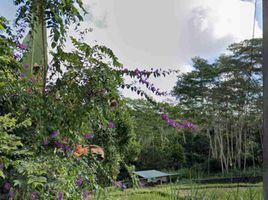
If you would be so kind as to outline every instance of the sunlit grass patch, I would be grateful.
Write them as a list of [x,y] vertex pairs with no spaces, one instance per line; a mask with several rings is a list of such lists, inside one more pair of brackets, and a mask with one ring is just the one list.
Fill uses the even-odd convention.
[[128,200],[160,200],[164,199],[175,200],[215,200],[253,200],[259,200],[263,199],[262,192],[262,183],[254,184],[250,184],[244,183],[240,184],[236,184],[175,184],[162,185],[154,187],[132,189],[128,189],[124,191],[112,188],[107,188],[103,193],[94,199]]

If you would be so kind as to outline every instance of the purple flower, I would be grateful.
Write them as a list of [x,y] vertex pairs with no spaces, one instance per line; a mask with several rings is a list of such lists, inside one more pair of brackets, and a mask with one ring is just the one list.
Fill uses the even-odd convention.
[[59,135],[59,131],[57,130],[58,131],[54,131],[51,136],[52,139],[57,137]]
[[12,184],[8,182],[7,181],[4,185],[4,187],[6,190],[10,190],[10,189],[12,186]]
[[88,191],[84,191],[83,194],[83,198],[86,200],[90,197],[90,192]]
[[135,69],[135,71],[134,71],[136,76],[139,76],[140,74],[140,73],[139,69]]
[[48,139],[44,139],[43,141],[43,145],[46,145],[44,146],[48,145],[49,142]]
[[175,122],[176,124],[176,121],[172,119],[171,118],[168,122],[170,126],[175,127],[176,127]]
[[184,126],[180,124],[180,125],[177,126],[182,129],[184,128]]
[[126,68],[125,67],[124,72],[128,72],[128,69]]
[[14,191],[11,191],[10,190],[9,195],[12,200],[15,196],[15,192]]
[[71,148],[69,146],[65,145],[65,150],[67,151],[71,151]]
[[168,122],[169,120],[169,118],[167,114],[162,114],[161,117],[164,121]]
[[199,127],[197,125],[193,124],[190,122],[186,122],[188,121],[184,122],[183,127],[184,125],[184,128],[196,129]]
[[176,121],[175,123],[175,127],[179,128],[183,127],[180,123]]
[[17,47],[21,49],[27,49],[27,46],[23,44],[19,43],[17,43],[16,46]]
[[14,53],[13,55],[14,59],[16,59],[17,60],[21,58],[21,55],[18,53]]
[[27,77],[26,76],[24,73],[20,73],[20,77],[23,78]]
[[82,186],[83,182],[83,178],[80,176],[79,176],[76,182],[76,183],[78,186]]
[[185,121],[183,125],[185,126],[183,127],[190,128],[191,128],[192,124],[191,123],[186,121],[186,123]]
[[0,162],[0,170],[3,170],[5,168],[5,164],[2,162]]
[[58,192],[58,200],[62,200],[63,198],[63,192]]
[[32,200],[34,200],[38,199],[38,192],[34,191],[35,192],[31,192],[30,197]]
[[111,129],[115,128],[115,127],[114,123],[110,121],[108,125],[108,128]]
[[64,146],[65,148],[64,144],[58,141],[55,141],[54,143],[57,148],[64,150]]
[[30,66],[30,64],[24,64],[24,68],[29,68]]
[[84,135],[84,138],[87,139],[92,139],[94,137],[92,133],[88,133]]

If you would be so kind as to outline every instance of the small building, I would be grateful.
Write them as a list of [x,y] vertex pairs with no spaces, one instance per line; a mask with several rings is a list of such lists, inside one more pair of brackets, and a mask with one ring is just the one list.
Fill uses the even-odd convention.
[[168,181],[171,174],[170,174],[155,170],[148,170],[144,171],[138,171],[132,172],[138,176],[142,184],[146,185],[149,184],[160,183],[160,184],[164,183]]

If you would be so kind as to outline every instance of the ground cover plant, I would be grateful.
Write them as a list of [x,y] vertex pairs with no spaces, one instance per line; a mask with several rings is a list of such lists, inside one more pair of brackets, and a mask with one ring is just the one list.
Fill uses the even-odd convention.
[[210,200],[224,200],[228,199],[232,200],[239,199],[243,200],[258,199],[260,200],[263,199],[262,192],[262,183],[252,184],[205,184],[196,184],[190,183],[186,184],[180,183],[170,184],[155,187],[145,188],[128,189],[124,191],[118,189],[112,188],[108,189],[97,197],[93,197],[96,199],[106,199],[104,198],[113,199],[149,199],[167,199],[174,200],[187,199],[191,200],[195,199]]

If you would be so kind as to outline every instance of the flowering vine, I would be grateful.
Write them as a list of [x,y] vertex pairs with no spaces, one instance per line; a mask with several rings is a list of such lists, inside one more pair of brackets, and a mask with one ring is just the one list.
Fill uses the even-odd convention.
[[168,114],[161,114],[162,121],[163,119],[166,123],[174,128],[178,128],[183,129],[181,128],[197,129],[198,127],[198,126],[188,121],[182,121],[184,122],[178,121],[174,119],[169,118]]
[[[168,75],[172,73],[176,73],[180,72],[177,70],[169,70],[155,69],[154,71],[153,67],[151,70],[140,70],[137,68],[134,70],[130,70],[126,68],[122,70],[119,71],[123,74],[128,76],[132,78],[137,78],[139,83],[143,85],[148,89],[152,91],[155,95],[160,96],[167,96],[168,94],[168,92],[164,91],[160,91],[160,89],[155,87],[156,86],[148,81],[148,80],[150,76],[154,76],[155,78],[160,76],[164,76]],[[136,86],[134,82],[133,84],[122,84],[122,86],[120,87],[130,89],[135,92],[139,95],[146,97],[147,96],[146,93]]]

